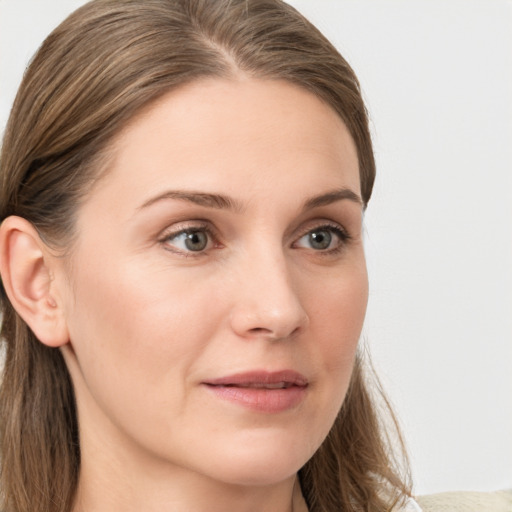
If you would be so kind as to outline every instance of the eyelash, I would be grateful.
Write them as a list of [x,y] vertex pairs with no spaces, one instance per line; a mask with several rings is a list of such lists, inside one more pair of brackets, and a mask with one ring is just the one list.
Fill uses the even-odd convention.
[[159,241],[163,245],[166,250],[182,255],[185,257],[197,257],[206,255],[208,249],[197,251],[191,251],[193,250],[186,251],[172,247],[169,243],[170,240],[177,239],[180,235],[190,233],[205,233],[210,241],[215,245],[219,245],[217,239],[219,238],[209,224],[205,222],[199,222],[176,230],[170,229],[165,231]]
[[[181,235],[189,233],[205,233],[212,245],[219,247],[221,245],[218,241],[218,237],[209,224],[205,222],[201,222],[175,230],[166,230],[162,235],[159,240],[166,250],[179,254],[185,257],[197,257],[204,256],[208,253],[209,249],[205,249],[197,251],[189,250],[181,250],[170,245],[168,241],[176,239]],[[325,250],[312,250],[319,255],[324,256],[335,255],[342,251],[352,238],[347,231],[337,224],[331,223],[323,223],[304,231],[296,240],[292,245],[292,247],[298,243],[301,239],[314,232],[325,231],[332,233],[340,240],[334,248]]]
[[313,251],[321,256],[326,256],[335,255],[341,252],[351,240],[352,238],[348,232],[343,228],[339,225],[334,223],[324,223],[319,225],[312,228],[307,229],[297,240],[294,244],[309,234],[316,232],[323,231],[327,231],[334,234],[339,240],[338,244],[332,249]]

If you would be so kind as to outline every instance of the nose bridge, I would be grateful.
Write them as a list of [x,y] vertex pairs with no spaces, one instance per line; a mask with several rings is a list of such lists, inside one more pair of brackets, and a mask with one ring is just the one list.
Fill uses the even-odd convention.
[[255,251],[250,251],[241,258],[240,267],[242,275],[240,279],[231,319],[233,329],[241,336],[261,336],[273,339],[283,339],[303,328],[308,322],[307,314],[301,301],[296,280],[297,274],[292,271],[291,264],[281,244],[263,244]]

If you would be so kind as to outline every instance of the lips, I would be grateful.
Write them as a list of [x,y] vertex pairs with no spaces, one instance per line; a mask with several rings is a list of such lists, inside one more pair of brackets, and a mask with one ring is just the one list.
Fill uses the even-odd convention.
[[292,370],[285,370],[276,372],[256,371],[241,373],[202,382],[213,395],[222,400],[226,400],[237,405],[260,412],[274,413],[281,412],[295,407],[303,401],[309,384],[307,379],[299,373]]
[[251,382],[246,384],[228,384],[227,387],[251,388],[268,389],[286,389],[295,384],[288,382],[266,383],[255,382]]

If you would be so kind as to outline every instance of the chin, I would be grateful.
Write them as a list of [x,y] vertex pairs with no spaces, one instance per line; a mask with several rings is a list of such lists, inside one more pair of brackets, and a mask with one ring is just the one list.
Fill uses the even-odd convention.
[[216,475],[216,479],[231,485],[246,487],[247,486],[254,487],[274,485],[295,476],[298,471],[302,466],[293,464],[283,464],[275,459],[259,465],[252,461],[233,467],[225,468],[224,472],[219,467],[219,474]]
[[275,484],[294,476],[313,454],[315,449],[305,449],[311,446],[310,442],[300,442],[291,436],[286,439],[264,439],[265,436],[254,436],[254,438],[243,443],[230,443],[229,448],[225,448],[214,463],[214,471],[216,478],[230,484],[245,486],[262,486]]

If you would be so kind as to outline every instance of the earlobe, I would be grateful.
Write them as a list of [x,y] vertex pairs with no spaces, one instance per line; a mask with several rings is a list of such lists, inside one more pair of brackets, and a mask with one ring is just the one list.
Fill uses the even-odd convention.
[[5,219],[0,226],[0,273],[5,290],[12,305],[42,343],[54,347],[59,347],[68,342],[69,337],[61,303],[55,295],[56,290],[53,280],[53,263],[55,259],[39,236],[37,231],[30,222],[20,217],[12,216]]

